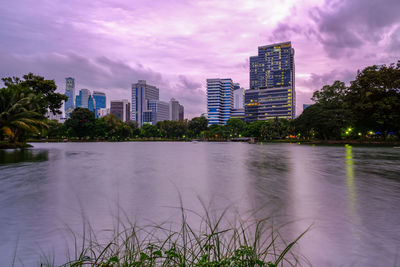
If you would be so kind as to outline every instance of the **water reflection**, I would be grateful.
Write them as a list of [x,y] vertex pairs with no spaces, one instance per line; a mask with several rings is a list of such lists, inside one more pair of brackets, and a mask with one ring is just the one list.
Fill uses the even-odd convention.
[[39,150],[41,151],[26,149],[16,149],[14,150],[0,150],[0,164],[7,164],[23,162],[36,162],[47,161],[48,159],[48,151],[46,150]]
[[357,193],[355,188],[354,179],[355,179],[354,174],[354,162],[353,157],[352,146],[346,144],[345,149],[345,153],[346,175],[346,182],[348,193],[349,207],[349,211],[351,215],[355,222],[359,222],[359,217],[357,214]]
[[[37,248],[37,243],[46,244],[41,247],[46,253],[54,247],[60,265],[65,255],[63,240],[56,233],[66,225],[80,234],[82,224],[81,209],[95,231],[111,228],[119,206],[129,220],[147,223],[179,220],[179,203],[178,192],[182,197],[185,208],[198,212],[202,211],[198,196],[213,210],[220,210],[230,206],[239,211],[252,211],[250,220],[269,217],[274,212],[274,225],[278,226],[291,222],[281,232],[284,239],[290,242],[314,222],[313,228],[301,239],[299,246],[301,254],[308,257],[315,266],[348,266],[354,262],[359,266],[392,266],[400,243],[398,224],[400,220],[400,150],[378,148],[306,146],[294,144],[269,144],[257,145],[230,143],[173,143],[134,142],[130,143],[77,143],[35,144],[35,149],[22,151],[18,150],[0,151],[0,248],[0,262],[10,262],[16,238],[20,234],[18,256],[27,267],[36,264],[38,253],[28,248]],[[23,161],[44,161],[36,163],[10,164]],[[198,220],[196,215],[189,219]]]

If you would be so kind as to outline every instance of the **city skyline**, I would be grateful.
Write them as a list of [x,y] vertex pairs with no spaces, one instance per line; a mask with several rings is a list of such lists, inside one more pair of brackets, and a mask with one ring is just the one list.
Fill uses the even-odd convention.
[[130,84],[142,78],[162,89],[161,99],[167,99],[179,95],[181,103],[185,106],[189,118],[205,113],[206,99],[206,77],[229,77],[248,88],[248,58],[256,53],[257,47],[264,44],[291,41],[296,50],[296,67],[297,115],[301,112],[303,103],[309,103],[312,92],[337,79],[347,82],[355,78],[356,70],[375,64],[388,64],[397,61],[400,56],[400,18],[397,12],[400,8],[400,2],[395,0],[377,1],[244,1],[175,1],[171,2],[159,1],[135,1],[135,5],[127,1],[102,1],[99,5],[75,0],[65,3],[50,3],[46,1],[37,1],[34,13],[25,0],[7,1],[0,10],[0,14],[4,19],[0,29],[0,77],[19,76],[31,72],[56,81],[59,92],[63,92],[65,77],[71,76],[80,81],[80,88],[97,89],[103,91],[112,99],[129,98]]

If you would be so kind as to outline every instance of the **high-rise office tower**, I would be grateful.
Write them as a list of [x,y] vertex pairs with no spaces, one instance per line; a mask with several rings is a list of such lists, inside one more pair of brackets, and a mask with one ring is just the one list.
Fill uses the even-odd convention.
[[221,125],[225,125],[228,120],[229,120],[233,106],[233,91],[234,85],[232,79],[228,78],[224,79],[215,78],[217,79],[207,79],[207,109],[208,115],[209,125],[216,124]]
[[128,100],[124,99],[125,100],[119,100],[111,101],[110,104],[110,114],[114,114],[124,122],[130,120],[130,104]]
[[161,101],[157,100],[148,100],[148,111],[152,111],[151,117],[147,116],[143,122],[146,123],[150,123],[154,125],[158,122],[166,120],[169,120],[170,110],[169,111],[170,106],[168,102]]
[[286,42],[258,47],[258,55],[250,58],[250,89],[245,91],[245,117],[247,121],[265,120],[275,118],[295,119],[295,77],[294,50],[290,42]]
[[69,99],[65,101],[64,106],[65,114],[66,118],[69,118],[72,111],[74,110],[75,106],[75,83],[74,78],[69,77],[67,78],[66,79],[66,85],[65,94],[68,98]]
[[131,120],[136,121],[140,127],[142,126],[144,121],[143,114],[146,111],[148,111],[148,100],[159,100],[159,90],[157,87],[147,84],[145,80],[139,80],[138,83],[132,84],[132,107]]
[[79,95],[76,96],[76,107],[87,108],[88,108],[89,100],[90,91],[87,89],[82,89],[79,91]]
[[183,111],[184,109],[182,105],[178,101],[173,98],[172,97],[169,103],[169,110],[170,114],[169,116],[169,120],[183,120]]
[[96,118],[100,117],[99,116],[99,110],[102,108],[106,108],[106,96],[103,92],[95,91],[94,91],[92,95],[95,103],[95,107],[94,110]]

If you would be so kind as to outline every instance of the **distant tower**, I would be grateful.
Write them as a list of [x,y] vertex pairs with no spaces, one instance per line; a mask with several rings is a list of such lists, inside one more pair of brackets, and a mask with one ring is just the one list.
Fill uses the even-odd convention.
[[75,106],[75,83],[74,78],[69,77],[67,78],[66,79],[66,83],[65,94],[68,98],[68,100],[66,100],[64,104],[65,114],[66,118],[69,118],[72,111],[74,110]]
[[218,78],[214,79],[207,79],[207,109],[208,115],[209,125],[216,124],[221,125],[225,125],[228,120],[229,120],[231,115],[231,111],[233,107],[233,91],[234,85],[233,80],[229,78],[223,79]]
[[115,114],[121,121],[125,122],[129,120],[130,120],[130,104],[128,100],[124,99],[122,100],[114,100],[110,102],[110,114]]
[[99,110],[103,108],[106,108],[106,97],[105,93],[97,91],[94,91],[92,95],[95,102],[95,110],[94,110],[96,118],[100,117],[99,116]]
[[290,42],[285,42],[258,47],[258,55],[250,57],[250,89],[245,91],[245,115],[246,121],[266,120],[276,118],[295,119],[295,76],[294,49]]
[[139,80],[138,83],[132,84],[132,102],[131,109],[132,111],[131,116],[131,120],[136,121],[139,126],[142,126],[144,121],[144,113],[149,114],[148,105],[148,100],[159,100],[159,90],[157,87],[147,84],[145,80]]

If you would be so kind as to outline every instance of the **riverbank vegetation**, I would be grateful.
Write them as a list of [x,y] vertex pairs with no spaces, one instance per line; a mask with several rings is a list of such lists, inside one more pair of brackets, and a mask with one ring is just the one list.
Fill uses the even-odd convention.
[[[295,245],[308,230],[301,233],[291,242],[285,242],[280,233],[285,225],[278,227],[272,225],[272,217],[258,220],[243,219],[238,215],[233,216],[230,222],[228,218],[232,215],[226,209],[218,215],[212,214],[208,211],[203,215],[181,208],[177,215],[178,223],[167,222],[160,224],[141,226],[126,219],[117,218],[112,230],[109,229],[99,237],[99,231],[94,231],[90,223],[84,222],[83,232],[79,234],[69,229],[72,234],[72,251],[67,252],[68,257],[67,262],[63,266],[101,266],[105,267],[118,266],[141,266],[145,267],[166,266],[255,266],[261,267],[292,266],[306,266],[311,265],[304,256],[299,255]],[[54,257],[42,255],[41,260],[41,266],[56,266]],[[189,216],[193,219],[193,223],[189,223]]]
[[66,100],[66,96],[55,93],[56,87],[54,81],[30,74],[24,76],[22,80],[17,78],[3,78],[4,88],[0,89],[0,141],[14,144],[19,143],[24,143],[28,137],[32,140],[68,141],[113,141],[136,140],[189,140],[196,139],[212,141],[224,141],[244,137],[252,137],[259,141],[283,140],[308,142],[316,140],[331,141],[349,140],[369,143],[399,141],[400,135],[400,60],[396,65],[370,66],[359,72],[348,87],[344,82],[336,81],[331,85],[326,85],[314,93],[312,99],[315,103],[304,110],[300,116],[293,120],[280,119],[276,118],[268,121],[259,121],[247,123],[238,119],[230,119],[226,125],[214,125],[208,126],[207,118],[199,117],[188,120],[159,122],[155,125],[146,124],[139,128],[135,121],[122,122],[113,114],[97,119],[92,111],[81,108],[75,109],[69,118],[63,124],[45,117],[46,112],[59,113],[62,101]]

